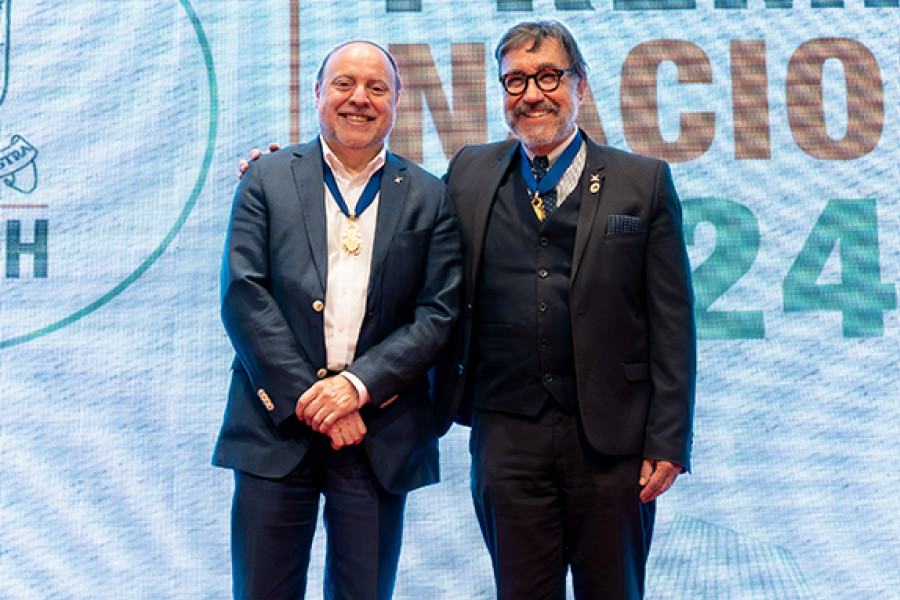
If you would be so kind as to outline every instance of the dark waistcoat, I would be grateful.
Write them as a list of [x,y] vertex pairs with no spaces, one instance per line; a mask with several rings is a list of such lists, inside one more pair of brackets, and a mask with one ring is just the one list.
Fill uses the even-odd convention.
[[520,173],[517,160],[513,162],[499,189],[488,221],[475,302],[474,342],[476,364],[473,385],[474,407],[534,417],[551,398],[569,412],[577,408],[569,297],[572,258],[581,193],[580,184],[559,208],[542,224],[531,208],[525,183]]

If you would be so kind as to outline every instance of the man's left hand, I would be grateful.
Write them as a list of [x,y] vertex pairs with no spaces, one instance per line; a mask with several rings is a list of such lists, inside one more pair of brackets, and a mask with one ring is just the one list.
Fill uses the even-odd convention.
[[347,416],[336,421],[329,429],[328,434],[331,440],[331,447],[335,450],[340,450],[341,448],[358,444],[362,441],[366,433],[366,426],[358,412],[354,412]]
[[336,375],[317,382],[302,394],[298,400],[295,410],[297,417],[318,432],[327,433],[329,428],[340,419],[358,410],[359,406],[359,396],[357,390],[348,379],[340,375]]
[[640,496],[641,503],[647,503],[653,500],[669,489],[672,485],[677,477],[684,470],[681,466],[675,463],[667,461],[650,459],[644,459],[641,470],[639,481],[639,485],[643,487]]

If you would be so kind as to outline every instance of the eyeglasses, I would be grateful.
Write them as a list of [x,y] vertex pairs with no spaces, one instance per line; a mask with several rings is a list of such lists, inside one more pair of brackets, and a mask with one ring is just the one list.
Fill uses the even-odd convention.
[[572,72],[572,69],[559,69],[547,67],[531,75],[527,75],[520,71],[512,71],[500,76],[499,80],[507,93],[516,96],[523,94],[527,89],[528,81],[533,79],[538,89],[544,92],[551,92],[556,90],[559,86],[563,76]]

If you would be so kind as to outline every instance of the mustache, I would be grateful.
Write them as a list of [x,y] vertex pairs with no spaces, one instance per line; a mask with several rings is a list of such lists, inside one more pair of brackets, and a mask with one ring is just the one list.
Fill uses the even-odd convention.
[[556,105],[546,100],[544,100],[534,104],[524,105],[519,105],[514,108],[513,114],[517,116],[523,115],[528,112],[546,110],[555,114],[559,112],[559,107]]

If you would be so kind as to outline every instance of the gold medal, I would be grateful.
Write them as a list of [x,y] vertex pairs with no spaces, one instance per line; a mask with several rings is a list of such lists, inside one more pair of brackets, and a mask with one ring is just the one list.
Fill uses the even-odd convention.
[[354,256],[359,255],[363,241],[362,236],[354,218],[350,217],[348,220],[345,228],[341,236],[341,247],[345,254]]
[[540,197],[539,193],[535,192],[532,198],[531,203],[533,209],[536,215],[540,221],[544,221],[546,217],[546,210]]

